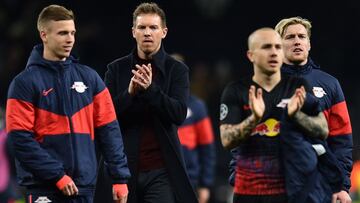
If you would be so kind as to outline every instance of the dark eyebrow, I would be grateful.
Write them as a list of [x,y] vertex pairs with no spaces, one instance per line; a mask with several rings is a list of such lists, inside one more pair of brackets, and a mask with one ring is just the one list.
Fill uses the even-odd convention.
[[261,47],[261,48],[266,49],[267,48],[271,48],[272,46],[272,44],[266,43],[268,44],[263,44]]

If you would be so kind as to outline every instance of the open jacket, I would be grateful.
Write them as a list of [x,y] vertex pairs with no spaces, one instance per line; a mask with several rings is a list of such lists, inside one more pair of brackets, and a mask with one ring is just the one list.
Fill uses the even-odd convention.
[[169,56],[162,47],[153,57],[153,61],[157,69],[157,75],[148,89],[134,96],[130,96],[128,92],[128,88],[132,75],[131,71],[135,66],[137,54],[136,48],[131,54],[114,61],[108,65],[108,69],[105,75],[105,82],[111,93],[123,135],[125,149],[127,156],[132,177],[129,182],[129,202],[136,202],[136,196],[134,192],[136,188],[137,173],[141,132],[145,121],[142,116],[147,105],[150,110],[150,119],[146,120],[151,122],[160,146],[165,164],[169,177],[177,202],[197,202],[195,194],[191,186],[188,176],[186,172],[177,132],[178,125],[182,124],[186,116],[187,111],[186,102],[189,92],[189,85],[188,68],[182,63]]

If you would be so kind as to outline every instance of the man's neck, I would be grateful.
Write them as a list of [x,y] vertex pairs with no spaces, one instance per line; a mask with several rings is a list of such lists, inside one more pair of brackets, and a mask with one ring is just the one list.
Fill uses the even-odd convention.
[[66,59],[66,57],[62,58],[57,57],[56,55],[47,49],[46,48],[44,45],[43,56],[43,58],[49,61],[65,61]]
[[138,51],[138,55],[139,59],[144,60],[152,60],[153,56],[152,52],[151,54],[146,54],[140,51]]
[[269,92],[270,91],[281,81],[281,76],[280,72],[275,73],[270,75],[268,75],[264,73],[255,73],[253,77],[252,76],[252,80],[260,86],[265,90]]
[[308,61],[308,59],[307,59],[303,61],[293,61],[285,60],[284,63],[288,65],[299,66],[304,66]]

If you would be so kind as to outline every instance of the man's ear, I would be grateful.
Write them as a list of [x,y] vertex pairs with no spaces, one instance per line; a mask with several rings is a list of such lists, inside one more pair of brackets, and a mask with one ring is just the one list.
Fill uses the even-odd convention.
[[44,31],[42,29],[39,33],[40,37],[44,43],[45,42],[47,41],[47,33]]
[[133,38],[137,38],[135,36],[135,28],[133,26],[132,29],[131,28]]
[[247,52],[247,58],[252,62],[254,62],[253,57],[253,52],[249,50]]
[[162,39],[164,39],[166,37],[168,30],[168,28],[164,28],[162,29],[163,33]]

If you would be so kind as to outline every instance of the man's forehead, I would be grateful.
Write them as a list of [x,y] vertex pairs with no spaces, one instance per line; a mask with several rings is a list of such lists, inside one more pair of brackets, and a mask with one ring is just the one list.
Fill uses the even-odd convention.
[[294,24],[287,26],[284,33],[285,35],[294,34],[303,34],[307,35],[307,31],[305,27],[303,26],[305,25],[299,24]]

